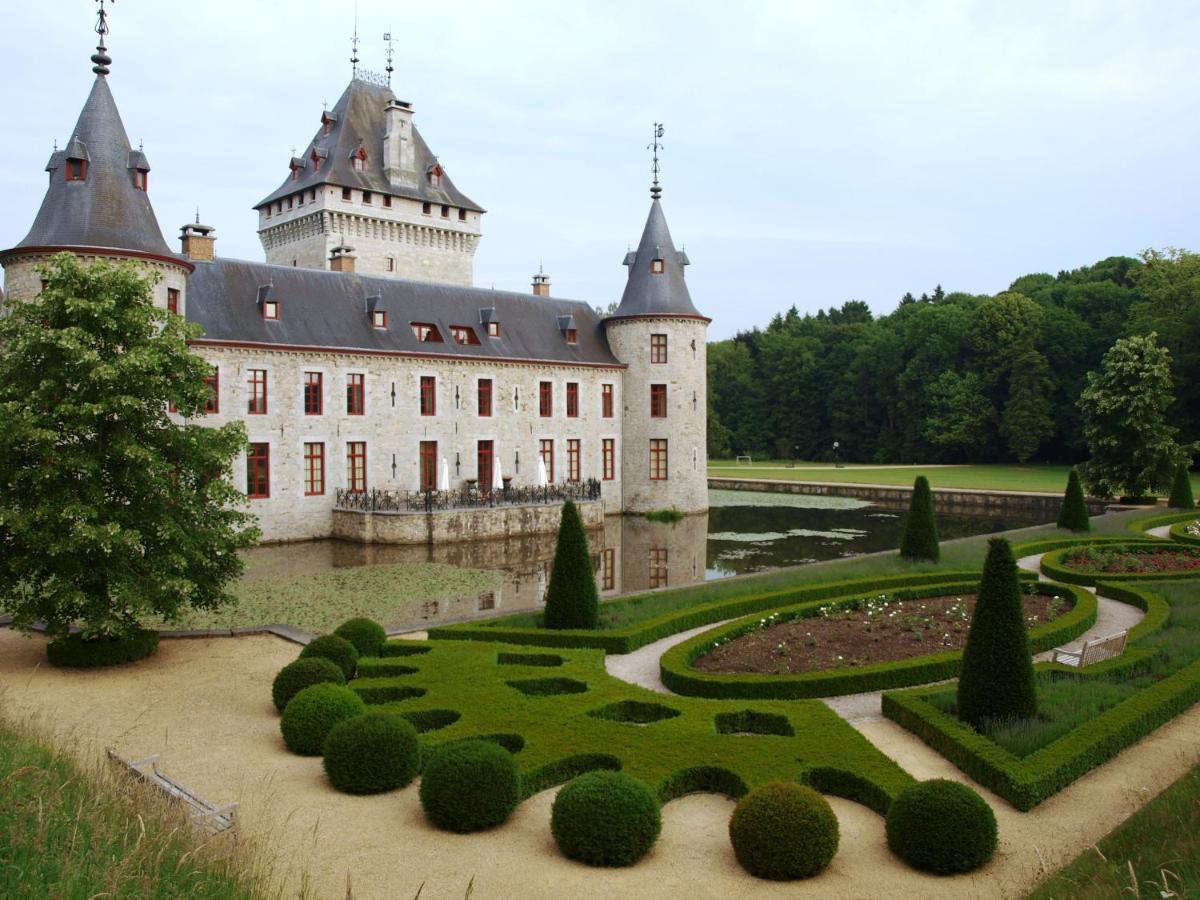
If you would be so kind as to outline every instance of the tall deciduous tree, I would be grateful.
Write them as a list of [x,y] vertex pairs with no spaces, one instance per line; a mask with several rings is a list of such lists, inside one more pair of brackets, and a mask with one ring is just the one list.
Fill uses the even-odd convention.
[[[185,341],[199,329],[152,304],[151,284],[130,265],[83,264],[70,254],[60,254],[41,271],[46,286],[36,299],[7,302],[7,315],[0,319],[0,599],[19,627],[42,620],[54,636],[79,623],[86,637],[114,637],[135,633],[143,616],[169,619],[185,607],[214,608],[230,600],[225,585],[242,570],[236,551],[257,541],[253,519],[241,509],[244,499],[225,476],[247,439],[240,423],[212,429],[188,420],[204,412],[210,366],[189,352]],[[168,403],[186,418],[182,425],[171,420]]]
[[1014,358],[1008,378],[1009,391],[1001,419],[1001,427],[1009,450],[1018,461],[1024,463],[1054,434],[1054,422],[1049,394],[1049,369],[1044,356],[1032,347],[1028,347]]
[[1169,351],[1157,345],[1155,333],[1119,339],[1104,356],[1100,372],[1088,372],[1087,384],[1078,402],[1083,413],[1084,435],[1092,456],[1081,472],[1090,493],[1104,498],[1122,492],[1138,496],[1149,494],[1154,488],[1167,485],[1175,467],[1183,456],[1174,438],[1178,430],[1167,422],[1166,413],[1173,400]]

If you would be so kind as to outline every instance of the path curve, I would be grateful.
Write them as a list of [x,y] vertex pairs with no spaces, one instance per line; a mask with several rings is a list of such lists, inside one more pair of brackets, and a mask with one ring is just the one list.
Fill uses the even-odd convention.
[[1173,526],[1174,523],[1147,529],[1144,533],[1147,535],[1166,539],[1170,539],[1170,530]]

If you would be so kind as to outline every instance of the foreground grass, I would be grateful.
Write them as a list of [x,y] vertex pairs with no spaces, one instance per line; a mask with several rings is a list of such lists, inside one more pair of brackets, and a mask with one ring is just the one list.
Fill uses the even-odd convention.
[[247,845],[231,834],[202,841],[180,810],[161,793],[134,782],[101,763],[82,768],[28,725],[0,721],[0,896],[7,898],[168,898],[179,897],[245,900],[267,897],[268,876]]
[[1069,865],[1054,875],[1029,895],[1029,900],[1082,900],[1119,897],[1200,897],[1200,766],[1197,766]]

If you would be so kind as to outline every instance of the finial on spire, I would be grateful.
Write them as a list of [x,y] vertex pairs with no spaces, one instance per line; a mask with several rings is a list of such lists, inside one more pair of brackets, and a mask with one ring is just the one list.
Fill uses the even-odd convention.
[[387,77],[387,86],[391,88],[391,80],[394,69],[393,62],[393,41],[391,33],[389,32],[383,34],[383,39],[386,43],[386,57],[387,63],[385,70]]
[[660,167],[658,153],[663,146],[660,141],[664,132],[664,127],[662,123],[655,122],[653,126],[653,139],[651,144],[647,148],[653,150],[652,163],[652,168],[653,180],[651,190],[651,197],[656,200],[660,197],[662,190],[659,184],[659,177]]
[[357,66],[359,61],[358,52],[358,46],[359,40],[357,32],[357,19],[358,5],[356,0],[354,14],[354,28],[352,40],[352,55],[350,59],[352,66],[352,78],[357,78]]
[[94,63],[93,72],[98,75],[105,76],[110,73],[111,58],[107,53],[105,42],[105,37],[109,32],[107,21],[107,11],[105,7],[105,0],[97,0],[99,7],[97,22],[95,26],[95,30],[100,39],[96,48],[97,52],[90,59]]
[[195,224],[200,225],[200,215],[198,206],[197,205],[195,216]]

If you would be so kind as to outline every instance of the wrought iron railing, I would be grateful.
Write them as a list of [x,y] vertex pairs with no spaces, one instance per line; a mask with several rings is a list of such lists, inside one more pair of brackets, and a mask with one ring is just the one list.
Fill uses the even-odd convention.
[[335,509],[368,512],[423,512],[503,506],[554,504],[569,500],[578,501],[599,500],[601,495],[601,482],[595,478],[579,482],[554,484],[540,487],[508,485],[498,490],[482,490],[476,485],[469,484],[459,489],[440,491],[402,491],[384,490],[354,491],[338,488],[335,493]]

